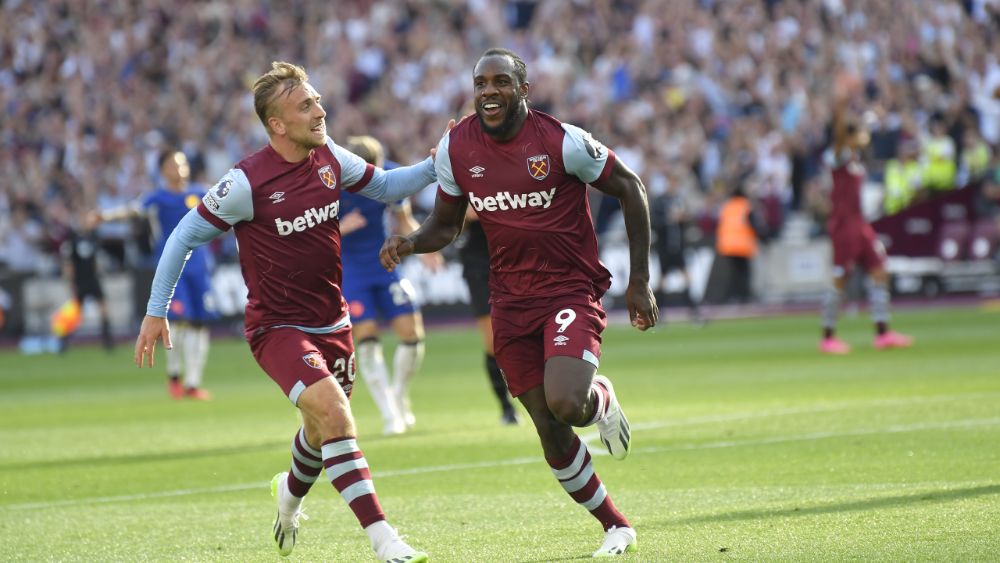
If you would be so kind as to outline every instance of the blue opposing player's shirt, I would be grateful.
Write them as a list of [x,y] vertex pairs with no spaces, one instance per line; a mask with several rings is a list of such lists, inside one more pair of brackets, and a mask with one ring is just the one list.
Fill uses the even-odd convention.
[[[162,186],[147,194],[141,200],[141,206],[149,218],[155,241],[154,258],[157,263],[163,251],[167,238],[184,216],[201,202],[206,190],[199,185],[191,184],[187,189],[181,192],[173,192]],[[200,247],[193,250],[183,272],[202,272],[209,270],[209,256],[207,247]]]
[[[342,237],[342,259],[345,270],[349,269],[352,273],[383,270],[377,256],[389,232],[386,210],[389,206],[385,203],[346,191],[341,196],[340,218],[356,210],[360,211],[366,222],[365,226]],[[400,165],[387,160],[383,169],[390,170]]]

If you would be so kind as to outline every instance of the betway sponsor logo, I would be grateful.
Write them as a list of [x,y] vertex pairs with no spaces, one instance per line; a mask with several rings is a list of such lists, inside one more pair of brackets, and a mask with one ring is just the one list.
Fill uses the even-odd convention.
[[301,232],[325,222],[330,219],[336,219],[339,211],[339,201],[335,201],[327,205],[318,209],[314,208],[310,208],[301,215],[290,220],[284,220],[280,218],[275,219],[278,234],[282,236],[286,236],[296,232]]
[[514,210],[529,207],[535,207],[548,208],[553,201],[557,188],[553,187],[549,190],[515,194],[505,191],[499,192],[494,196],[488,196],[481,198],[472,193],[468,193],[470,203],[476,211]]

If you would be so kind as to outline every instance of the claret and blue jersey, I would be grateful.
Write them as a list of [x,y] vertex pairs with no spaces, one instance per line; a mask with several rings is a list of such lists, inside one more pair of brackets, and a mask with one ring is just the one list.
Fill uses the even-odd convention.
[[610,286],[610,274],[599,260],[597,240],[589,209],[587,185],[610,177],[616,155],[585,131],[540,112],[531,109],[522,128],[513,139],[499,144],[482,130],[475,116],[466,117],[439,141],[435,164],[440,185],[439,197],[452,202],[464,197],[476,211],[489,242],[491,266],[490,288],[493,302],[544,299],[581,291],[599,299]]

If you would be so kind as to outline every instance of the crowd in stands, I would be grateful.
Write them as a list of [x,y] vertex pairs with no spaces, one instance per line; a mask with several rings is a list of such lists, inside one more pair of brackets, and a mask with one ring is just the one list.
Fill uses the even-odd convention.
[[[0,264],[25,272],[54,273],[59,242],[76,210],[122,203],[151,188],[157,152],[168,143],[183,148],[208,183],[267,141],[254,113],[249,83],[276,59],[303,64],[323,98],[333,139],[369,133],[382,141],[392,159],[406,163],[424,158],[442,133],[446,121],[468,108],[473,63],[488,46],[508,46],[527,61],[533,107],[592,131],[643,177],[653,198],[666,192],[667,183],[680,183],[689,208],[708,220],[736,182],[762,207],[770,234],[778,237],[790,215],[807,217],[822,232],[828,180],[822,155],[828,144],[833,92],[856,91],[853,108],[873,132],[868,167],[872,181],[884,185],[879,212],[892,213],[933,192],[981,181],[1000,186],[1000,3],[995,0],[435,0],[358,0],[349,2],[241,0],[45,1],[5,0],[0,11]],[[108,231],[107,237],[126,237],[125,231]]]

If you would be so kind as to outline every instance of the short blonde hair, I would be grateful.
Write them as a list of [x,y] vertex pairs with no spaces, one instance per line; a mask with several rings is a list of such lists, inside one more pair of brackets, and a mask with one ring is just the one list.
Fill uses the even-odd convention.
[[380,167],[383,165],[384,155],[384,150],[382,144],[372,136],[366,135],[360,136],[352,136],[347,138],[347,149],[360,157],[370,164]]
[[273,61],[272,69],[257,79],[252,86],[255,110],[266,129],[270,132],[267,120],[272,114],[273,102],[279,95],[308,82],[308,76],[303,68],[291,63],[280,61]]

